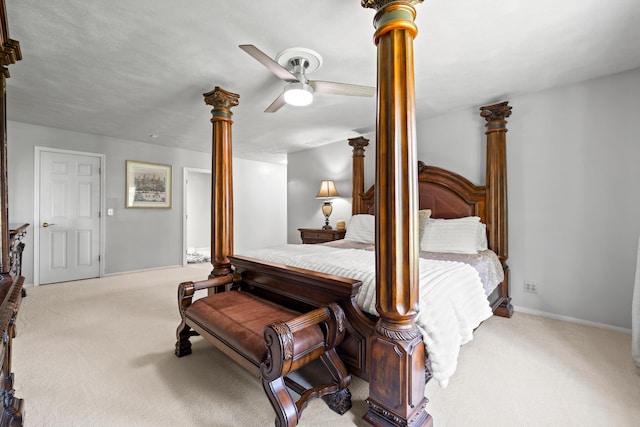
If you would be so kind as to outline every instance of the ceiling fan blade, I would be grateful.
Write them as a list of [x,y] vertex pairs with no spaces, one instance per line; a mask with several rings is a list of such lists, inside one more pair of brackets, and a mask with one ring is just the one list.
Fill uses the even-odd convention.
[[281,79],[290,82],[294,81],[298,81],[298,78],[293,74],[283,67],[270,57],[253,45],[239,45],[239,47],[251,56],[262,64],[274,74]]
[[374,87],[350,84],[333,82],[312,80],[308,82],[311,85],[315,92],[320,93],[340,95],[372,97],[376,92],[376,88]]
[[267,107],[264,112],[272,113],[277,111],[285,105],[286,103],[284,99],[284,91],[280,96],[273,101],[272,104]]

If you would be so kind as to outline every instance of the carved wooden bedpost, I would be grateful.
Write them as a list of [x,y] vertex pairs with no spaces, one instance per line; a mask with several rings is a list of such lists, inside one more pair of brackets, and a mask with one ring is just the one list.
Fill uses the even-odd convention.
[[506,149],[506,118],[510,116],[512,107],[506,102],[480,107],[482,117],[486,119],[487,152],[486,171],[487,201],[487,218],[489,247],[497,254],[502,263],[505,274],[505,280],[501,283],[500,296],[504,298],[500,306],[495,313],[502,316],[511,317],[513,310],[508,293],[508,267],[506,263],[508,256],[507,192]]
[[369,410],[363,418],[373,426],[432,426],[432,417],[426,412],[425,383],[425,346],[414,320],[418,310],[418,259],[419,254],[417,220],[417,161],[416,156],[413,40],[417,34],[414,5],[423,0],[362,0],[362,6],[376,9],[374,41],[378,47],[377,94],[377,130],[375,199],[376,207],[376,278],[377,298],[376,305],[380,318],[370,339],[370,369]]
[[352,189],[352,216],[364,212],[361,195],[365,192],[364,173],[364,155],[365,147],[369,145],[369,140],[361,136],[360,137],[348,139],[349,145],[353,147],[353,171],[352,178],[353,176]]
[[233,193],[232,170],[232,113],[230,109],[239,104],[239,95],[224,90],[216,86],[213,91],[203,94],[206,104],[213,106],[211,122],[213,127],[212,140],[211,236],[211,261],[213,269],[209,276],[211,278],[231,274],[231,263],[227,256],[233,255]]

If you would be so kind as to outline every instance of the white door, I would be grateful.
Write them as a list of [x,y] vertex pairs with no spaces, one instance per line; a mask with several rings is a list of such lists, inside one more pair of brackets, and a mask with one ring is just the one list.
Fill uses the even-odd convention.
[[39,283],[43,284],[98,277],[100,273],[100,202],[101,198],[100,157],[62,152],[40,151],[39,222]]

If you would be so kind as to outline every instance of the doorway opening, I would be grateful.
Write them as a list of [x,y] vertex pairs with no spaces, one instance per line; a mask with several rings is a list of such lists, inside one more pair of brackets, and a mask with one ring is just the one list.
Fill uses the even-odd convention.
[[183,252],[183,266],[188,264],[199,263],[209,263],[211,255],[211,171],[206,169],[184,168],[184,209]]

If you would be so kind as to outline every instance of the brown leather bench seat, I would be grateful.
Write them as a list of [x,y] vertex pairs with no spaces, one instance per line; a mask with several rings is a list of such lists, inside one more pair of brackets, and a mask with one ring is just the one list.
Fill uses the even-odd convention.
[[[335,349],[343,340],[346,331],[344,313],[341,307],[335,302],[301,313],[286,306],[243,290],[237,274],[198,282],[185,282],[180,284],[178,290],[179,309],[182,320],[176,332],[177,338],[175,354],[182,357],[191,353],[190,336],[200,335],[246,369],[260,375],[263,388],[276,414],[276,426],[291,427],[296,425],[303,410],[311,398],[324,397],[331,409],[341,414],[351,408],[351,396],[348,388],[350,376]],[[194,300],[195,291],[214,288],[214,292]],[[234,282],[237,287],[225,290],[220,287]],[[296,402],[291,391],[299,396]]]
[[[266,326],[279,321],[287,322],[302,314],[290,309],[241,291],[227,291],[196,300],[185,313],[186,317],[195,322],[202,328],[241,355],[247,357],[257,368],[267,358],[267,348],[264,337],[264,330]],[[324,345],[324,337],[319,326],[304,329],[304,335],[295,333],[293,341],[295,354],[304,353],[315,348],[320,344]]]

